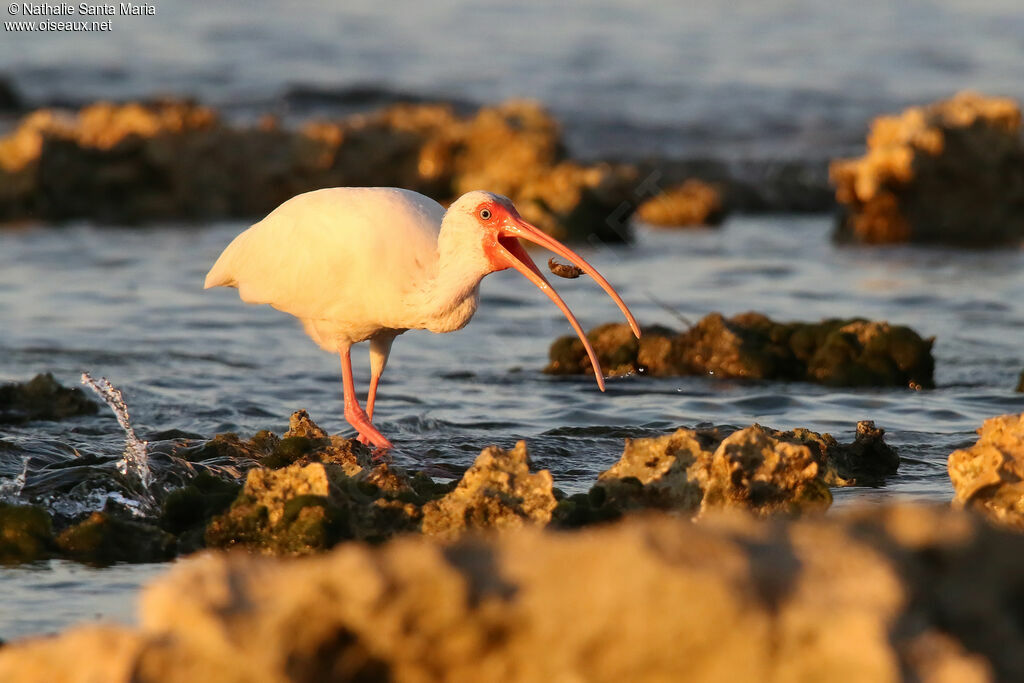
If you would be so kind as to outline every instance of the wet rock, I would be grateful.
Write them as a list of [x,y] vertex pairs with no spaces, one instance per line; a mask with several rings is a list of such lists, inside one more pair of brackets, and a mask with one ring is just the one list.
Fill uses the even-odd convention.
[[100,565],[108,565],[117,562],[134,562],[139,563],[164,561],[172,558],[176,553],[176,540],[172,535],[153,525],[133,520],[123,519],[106,512],[94,512],[87,519],[66,529],[57,536],[57,543],[63,555],[81,562]]
[[56,550],[50,516],[45,510],[39,507],[26,505],[17,505],[0,502],[0,564],[13,564],[51,558]]
[[726,212],[722,194],[718,188],[713,185],[697,179],[689,179],[681,184],[667,189],[646,200],[638,207],[637,217],[644,222],[651,225],[669,227],[713,226],[721,224]]
[[441,545],[424,538],[402,539],[378,548],[350,544],[317,559],[286,562],[237,554],[208,554],[181,563],[143,592],[140,626],[128,632],[95,625],[59,636],[11,643],[0,649],[0,679],[14,683],[31,680],[102,681],[287,680],[588,680],[841,680],[856,681],[1020,680],[1024,675],[1024,631],[1019,618],[1019,597],[1024,591],[1024,537],[992,528],[963,512],[927,507],[876,508],[796,521],[757,521],[744,516],[714,517],[699,526],[661,514],[569,534],[528,529]]
[[1016,388],[1016,392],[1024,392],[1024,371],[1022,371]]
[[550,471],[544,470],[530,474],[530,460],[525,442],[519,441],[513,449],[505,450],[493,445],[484,449],[454,489],[440,500],[429,502],[423,508],[422,532],[426,534],[448,538],[457,537],[468,531],[489,530],[503,530],[530,525],[547,525],[556,506]]
[[868,485],[881,485],[889,475],[896,474],[900,461],[897,451],[884,441],[884,429],[876,427],[873,421],[858,421],[856,428],[855,440],[849,444],[840,444],[830,433],[820,434],[807,429],[797,429],[786,432],[768,430],[776,438],[808,446],[816,453],[816,459],[824,468],[823,476],[825,483],[831,486]]
[[[832,386],[908,386],[912,388],[933,387],[934,360],[931,351],[933,339],[924,339],[910,328],[881,322],[831,319],[815,323],[780,323],[754,312],[726,318],[713,312],[682,334],[661,328],[645,331],[639,341],[630,338],[628,326],[616,323],[602,325],[590,331],[588,337],[605,371],[612,375],[649,374],[660,376],[706,375],[721,378],[741,378],[815,382]],[[551,345],[546,373],[553,374],[588,374],[592,372],[584,348],[577,338],[562,337]]]
[[987,419],[978,431],[979,439],[972,447],[952,452],[948,459],[948,471],[955,490],[954,506],[974,508],[994,521],[1024,531],[1024,412],[1020,415],[1006,415]]
[[1024,237],[1024,143],[1021,137],[1021,114],[1018,104],[1010,98],[992,98],[964,91],[952,98],[922,107],[911,107],[898,116],[881,116],[873,122],[864,158],[833,161],[829,173],[844,211],[836,235],[838,240],[871,243],[922,242],[980,246],[1019,243]]
[[777,433],[755,425],[726,436],[716,429],[679,429],[673,434],[660,437],[628,440],[622,456],[614,466],[600,475],[589,497],[592,506],[623,511],[654,508],[696,514],[719,508],[737,508],[764,515],[780,512],[791,513],[822,511],[830,506],[831,498],[824,476],[824,459],[821,453],[803,444],[777,437]]
[[831,505],[832,497],[823,479],[820,465],[809,447],[778,440],[759,426],[755,425],[735,433],[724,439],[715,452],[707,469],[697,471],[698,477],[705,476],[704,495],[701,501],[702,515],[715,508],[738,508],[752,511],[758,514],[781,513],[793,514],[826,510]]
[[180,554],[192,552],[205,546],[204,538],[206,527],[214,517],[225,512],[240,493],[241,486],[201,471],[186,486],[170,492],[164,500],[159,521],[160,527],[178,537],[177,549]]
[[425,500],[400,468],[383,463],[371,469],[361,470],[357,476],[348,476],[341,466],[332,462],[295,463],[279,469],[259,468],[249,471],[244,487],[227,511],[213,518],[206,527],[204,541],[209,547],[225,548],[240,547],[265,554],[282,555],[300,555],[323,551],[342,541],[356,539],[379,543],[398,533],[418,530],[421,517],[420,506]]
[[60,385],[50,373],[36,375],[32,380],[24,383],[13,383],[0,385],[0,424],[11,424],[37,420],[57,420],[75,416],[96,414],[98,406],[88,398],[80,388],[66,388]]

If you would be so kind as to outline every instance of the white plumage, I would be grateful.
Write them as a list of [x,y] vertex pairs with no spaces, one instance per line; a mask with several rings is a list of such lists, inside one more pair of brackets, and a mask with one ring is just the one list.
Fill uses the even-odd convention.
[[[532,240],[573,261],[591,275],[612,295],[639,335],[633,316],[603,278],[576,254],[526,223],[506,198],[486,192],[472,192],[462,196],[447,209],[421,194],[396,188],[329,188],[302,194],[287,201],[233,240],[206,275],[205,287],[236,286],[243,302],[271,305],[300,319],[309,335],[325,350],[341,353],[345,386],[346,417],[364,440],[385,448],[391,445],[370,423],[377,384],[395,337],[410,328],[444,332],[462,328],[477,310],[479,281],[489,273],[513,266],[537,285],[563,309],[590,354],[599,383],[603,389],[599,365],[577,322],[515,238]],[[358,405],[352,385],[349,349],[352,344],[370,339],[372,376],[366,416]]]

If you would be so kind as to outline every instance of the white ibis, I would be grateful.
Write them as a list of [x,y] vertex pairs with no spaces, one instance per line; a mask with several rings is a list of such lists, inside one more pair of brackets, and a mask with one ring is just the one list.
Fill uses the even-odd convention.
[[[205,287],[235,286],[244,302],[266,304],[299,318],[310,337],[324,350],[340,353],[343,377],[345,417],[363,442],[385,449],[393,445],[371,423],[378,383],[396,336],[410,329],[425,329],[439,333],[455,331],[466,325],[478,307],[480,281],[488,274],[513,267],[525,276],[560,308],[584,344],[602,392],[605,387],[599,362],[576,319],[516,238],[529,240],[563,257],[592,277],[614,300],[639,338],[639,326],[619,295],[598,272],[576,253],[523,220],[508,198],[479,190],[463,195],[447,209],[423,194],[396,188],[328,188],[299,195],[283,203],[268,216],[236,237],[220,256],[205,278]],[[350,346],[369,339],[371,378],[365,413],[356,397],[351,366]]]

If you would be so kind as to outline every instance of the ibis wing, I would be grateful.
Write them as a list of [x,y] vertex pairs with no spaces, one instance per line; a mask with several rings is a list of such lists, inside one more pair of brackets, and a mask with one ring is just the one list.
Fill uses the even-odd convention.
[[236,237],[207,274],[205,287],[235,286],[243,301],[269,305],[304,319],[334,319],[362,313],[368,316],[387,317],[387,307],[405,295],[404,289],[415,285],[418,276],[436,263],[437,235],[445,209],[419,193],[390,188],[331,188],[299,195],[285,202],[264,219]]

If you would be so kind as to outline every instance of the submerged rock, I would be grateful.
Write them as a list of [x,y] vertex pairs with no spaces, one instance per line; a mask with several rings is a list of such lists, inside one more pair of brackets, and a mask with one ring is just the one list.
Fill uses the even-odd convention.
[[637,217],[644,222],[656,226],[670,227],[715,226],[719,225],[725,217],[726,212],[723,195],[716,186],[697,179],[689,179],[679,185],[671,187],[643,202],[637,209]]
[[980,246],[1017,243],[1024,239],[1024,140],[1020,137],[1021,117],[1019,105],[1010,98],[992,98],[964,91],[952,98],[923,107],[911,107],[898,116],[883,116],[874,120],[868,139],[868,150],[863,158],[833,161],[830,172],[837,199],[844,210],[836,235],[838,240],[871,243],[924,242]]
[[57,550],[54,538],[49,514],[40,507],[25,505],[17,505],[0,502],[0,564],[13,564],[51,558]]
[[104,512],[93,512],[88,518],[64,530],[57,538],[57,543],[63,555],[71,559],[92,564],[107,565],[117,562],[131,562],[140,563],[164,561],[173,558],[176,553],[176,541],[174,536],[153,525],[133,520],[129,520]]
[[[706,316],[686,332],[678,333],[662,328],[650,328],[636,341],[625,324],[612,323],[595,327],[587,335],[606,372],[611,375],[648,374],[659,376],[709,375],[719,378],[740,378],[814,382],[832,386],[908,386],[918,388],[933,386],[934,358],[930,352],[934,339],[924,339],[908,327],[855,319],[829,319],[816,323],[780,323],[754,312],[726,318],[716,312]],[[549,352],[550,363],[544,370],[550,374],[591,374],[592,369],[582,344],[576,337],[561,337],[553,343]]]
[[423,508],[422,532],[451,539],[468,531],[501,530],[520,527],[528,524],[539,525],[547,524],[556,505],[551,474],[546,470],[530,474],[530,460],[525,442],[521,441],[510,451],[494,446],[485,448],[452,491],[439,500],[429,502]]
[[615,681],[830,680],[859,681],[1020,680],[1024,675],[1024,631],[1019,620],[1019,597],[1024,591],[1024,537],[989,527],[965,513],[930,507],[876,508],[804,520],[764,522],[736,516],[694,525],[662,514],[569,534],[526,529],[442,545],[425,538],[405,538],[377,548],[351,544],[318,558],[287,562],[238,554],[208,554],[181,563],[144,590],[139,627],[129,630],[89,625],[59,636],[14,642],[0,648],[0,679],[7,681],[231,681],[394,680]]
[[97,414],[98,406],[88,398],[80,388],[67,388],[60,385],[50,373],[36,375],[32,380],[24,383],[12,383],[0,385],[0,424],[8,424],[25,422],[33,420],[57,420],[75,416]]
[[1020,415],[1006,415],[988,419],[978,431],[979,439],[972,447],[951,453],[948,459],[948,472],[955,490],[954,505],[978,510],[994,521],[1024,531],[1024,412]]

